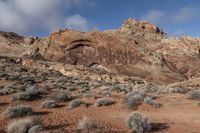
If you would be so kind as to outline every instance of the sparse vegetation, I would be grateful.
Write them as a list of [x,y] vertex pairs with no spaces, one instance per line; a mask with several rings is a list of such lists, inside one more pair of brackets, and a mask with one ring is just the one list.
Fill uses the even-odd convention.
[[80,106],[83,102],[79,99],[75,99],[77,100],[72,100],[69,104],[69,108],[74,108]]
[[97,100],[95,104],[96,107],[103,106],[107,106],[113,104],[113,101],[107,98],[100,98],[102,99],[97,99]]
[[13,95],[12,100],[24,100],[31,101],[39,98],[41,93],[40,91],[34,90],[27,90],[29,91],[20,92]]
[[43,108],[54,108],[58,107],[58,105],[57,101],[53,100],[47,100],[43,102],[41,106]]
[[5,116],[3,117],[10,118],[14,118],[19,117],[28,116],[33,114],[33,109],[32,108],[28,106],[20,105],[21,106],[9,107],[5,110],[3,114]]
[[32,86],[28,88],[27,87],[26,91],[36,95],[40,95],[48,93],[46,92],[48,91],[44,88],[37,86]]
[[161,106],[161,104],[159,103],[154,102],[152,98],[150,97],[146,97],[144,100],[145,103],[150,105],[154,108],[160,108]]
[[87,117],[83,117],[79,122],[77,128],[80,130],[85,130],[89,131],[93,130],[97,128],[97,126],[92,120]]
[[131,87],[125,84],[117,84],[113,86],[110,88],[111,93],[112,91],[121,92],[125,92],[126,93],[131,91],[133,89]]
[[91,98],[96,99],[98,97],[94,94],[90,93],[86,93],[85,95],[84,93],[84,98]]
[[200,100],[197,104],[200,108]]
[[141,104],[145,97],[144,94],[141,93],[141,94],[137,92],[130,92],[132,93],[128,93],[123,99],[123,102],[126,103],[127,107],[130,109],[136,109],[138,106],[139,105]]
[[149,104],[153,103],[153,99],[151,97],[147,97],[144,99],[144,103]]
[[194,100],[200,100],[200,91],[198,90],[194,90],[187,93],[189,99]]
[[72,97],[67,94],[63,92],[57,94],[56,95],[51,97],[51,99],[52,99],[58,102],[64,102],[68,101],[72,99]]
[[132,113],[126,117],[125,121],[128,128],[132,129],[138,133],[140,133],[147,132],[151,130],[151,125],[148,119],[144,117],[138,113]]
[[36,125],[32,127],[28,130],[28,133],[38,133],[45,130],[43,126],[39,125]]
[[136,96],[130,97],[127,102],[127,105],[129,109],[134,109],[138,107],[138,105],[140,105],[142,100],[140,96],[138,95]]
[[16,89],[11,86],[4,86],[4,88],[0,89],[0,96],[5,95],[6,95],[16,92]]
[[[35,126],[39,124],[41,125],[40,119],[36,118],[23,118],[25,119],[21,119],[15,120],[8,125],[7,132],[10,133],[27,133],[27,132],[29,133],[29,129],[30,129]],[[35,132],[30,132],[33,133]]]

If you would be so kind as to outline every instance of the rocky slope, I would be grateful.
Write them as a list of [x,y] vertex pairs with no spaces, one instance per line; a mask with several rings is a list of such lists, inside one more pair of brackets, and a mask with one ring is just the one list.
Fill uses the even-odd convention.
[[[200,101],[199,53],[200,38],[185,37],[179,38],[168,38],[166,34],[156,26],[145,21],[139,21],[128,19],[119,29],[113,30],[107,30],[102,32],[94,31],[88,33],[71,30],[60,30],[45,38],[25,37],[18,35],[14,33],[0,32],[0,126],[0,133],[9,133],[18,132],[22,133],[29,132],[61,133],[84,133],[88,132],[95,133],[112,133],[143,132],[148,125],[148,131],[159,133],[180,133],[199,132],[200,114]],[[139,118],[129,116],[134,112]]]
[[[200,39],[198,38],[187,37],[179,38],[167,38],[167,35],[155,25],[144,21],[138,21],[131,19],[127,19],[120,29],[114,30],[109,30],[102,32],[97,31],[87,32],[81,32],[67,29],[58,31],[53,33],[48,37],[39,39],[25,38],[15,35],[16,40],[8,36],[0,41],[1,47],[7,47],[0,50],[9,51],[10,55],[15,55],[28,57],[45,60],[70,64],[73,65],[82,65],[86,67],[103,70],[114,74],[118,74],[137,77],[152,81],[161,84],[167,84],[187,80],[187,79],[199,77],[200,71],[199,67],[200,63],[199,53]],[[17,46],[11,42],[16,42],[21,46]],[[9,35],[13,36],[11,33],[7,33]],[[0,53],[4,55],[5,51]],[[12,46],[8,45],[12,44]]]

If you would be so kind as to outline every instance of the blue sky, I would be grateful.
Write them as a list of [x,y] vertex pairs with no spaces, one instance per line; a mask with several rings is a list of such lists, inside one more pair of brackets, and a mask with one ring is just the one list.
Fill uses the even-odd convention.
[[47,36],[52,32],[58,29],[69,28],[75,29],[83,31],[89,31],[95,29],[101,30],[110,29],[115,29],[120,27],[125,19],[130,18],[141,20],[148,20],[149,22],[157,24],[160,28],[167,32],[169,36],[176,36],[189,35],[199,37],[200,35],[200,0],[0,0],[0,30],[17,32],[18,33],[29,36],[31,35],[36,36]]

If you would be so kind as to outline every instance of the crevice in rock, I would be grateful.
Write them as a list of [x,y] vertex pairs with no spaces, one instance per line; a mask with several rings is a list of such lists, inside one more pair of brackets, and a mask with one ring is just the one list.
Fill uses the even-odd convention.
[[170,70],[179,74],[183,77],[188,80],[188,77],[186,76],[182,73],[171,63],[166,61],[164,57],[161,58],[163,62]]

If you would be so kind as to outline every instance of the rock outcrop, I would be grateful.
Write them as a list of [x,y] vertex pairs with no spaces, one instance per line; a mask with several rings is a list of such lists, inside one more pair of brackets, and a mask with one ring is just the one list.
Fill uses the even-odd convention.
[[110,73],[133,76],[156,82],[156,83],[165,84],[173,83],[178,81],[182,81],[200,76],[200,56],[200,52],[199,48],[200,44],[200,39],[198,38],[185,37],[181,38],[167,38],[167,35],[155,25],[151,24],[146,21],[139,21],[128,19],[122,26],[122,27],[116,30],[108,30],[101,32],[97,31],[87,32],[81,32],[67,29],[58,31],[53,33],[48,37],[34,40],[30,45],[23,45],[23,51],[21,55],[30,55],[35,58],[39,55],[40,59],[65,63],[73,65],[80,65],[94,69],[104,70]]

